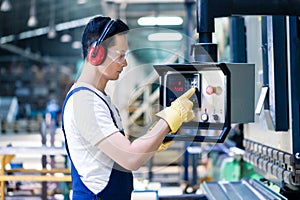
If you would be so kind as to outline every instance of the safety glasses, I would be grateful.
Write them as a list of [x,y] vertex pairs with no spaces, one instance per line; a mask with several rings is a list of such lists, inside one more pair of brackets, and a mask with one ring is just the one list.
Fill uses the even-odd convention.
[[112,60],[115,62],[119,63],[120,64],[121,64],[127,59],[129,51],[128,53],[128,51],[124,51],[113,49],[108,49],[108,53],[107,56]]

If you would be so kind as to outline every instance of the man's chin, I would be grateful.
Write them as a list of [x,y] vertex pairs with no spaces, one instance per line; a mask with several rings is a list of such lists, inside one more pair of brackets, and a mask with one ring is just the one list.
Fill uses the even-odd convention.
[[117,75],[117,76],[111,79],[112,80],[118,80],[119,79],[119,75]]

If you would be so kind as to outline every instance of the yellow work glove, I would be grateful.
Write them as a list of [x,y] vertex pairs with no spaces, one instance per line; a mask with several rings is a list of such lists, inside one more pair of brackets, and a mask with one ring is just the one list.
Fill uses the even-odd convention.
[[[163,142],[159,147],[157,150],[157,152],[160,152],[165,150],[170,147],[170,146],[174,144],[174,141],[166,141],[168,142]],[[156,121],[156,123],[155,121],[147,131],[146,134],[148,134],[153,128],[157,123],[159,121]]]
[[192,110],[193,106],[193,103],[188,99],[195,93],[196,89],[197,88],[191,88],[186,92],[170,104],[172,105],[159,112],[155,115],[165,120],[168,124],[171,130],[170,134],[171,133],[176,133],[179,128],[182,124],[184,122],[188,122],[194,118],[195,116]]
[[[173,102],[172,102],[170,107],[156,114],[158,116],[166,120],[170,127],[171,131],[170,133],[174,133],[178,130],[182,123],[183,122],[187,122],[193,119],[194,118],[194,114],[192,111],[193,104],[189,99],[194,93],[196,90],[196,88],[193,88],[189,90],[184,94],[178,98]],[[171,119],[172,123],[174,120],[177,124],[174,126],[173,124],[173,130],[171,127],[169,123],[165,118],[169,119],[169,116],[165,117],[166,116],[166,112],[169,114],[175,112],[173,111],[169,112],[170,108],[173,109],[178,112],[181,117],[182,121],[180,123],[180,119]],[[159,147],[157,151],[158,152],[160,152],[165,150],[175,143],[174,141],[166,141],[168,142],[163,142]],[[176,114],[172,117],[179,117]]]
[[163,142],[159,147],[157,150],[157,152],[160,152],[165,150],[170,147],[170,146],[174,144],[174,141],[166,141],[168,142]]

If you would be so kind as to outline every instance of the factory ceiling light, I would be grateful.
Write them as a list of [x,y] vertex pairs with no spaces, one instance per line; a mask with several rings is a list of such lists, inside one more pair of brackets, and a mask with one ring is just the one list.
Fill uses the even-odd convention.
[[82,46],[80,41],[74,41],[72,44],[72,48],[75,49],[80,49]]
[[8,0],[3,0],[3,2],[2,2],[0,10],[3,12],[7,12],[11,10],[12,7],[10,1]]
[[35,0],[31,0],[30,12],[30,16],[28,20],[27,24],[29,27],[33,27],[37,25],[38,22],[36,17],[36,13]]
[[77,0],[77,4],[83,4],[87,3],[87,0]]
[[182,40],[183,37],[182,34],[178,33],[155,33],[148,35],[148,40],[151,41],[162,41],[160,42],[167,41],[178,41]]
[[49,31],[47,37],[50,39],[52,39],[56,37],[56,32],[54,24],[53,26],[51,26],[49,27]]
[[38,22],[36,16],[35,15],[31,15],[29,19],[28,20],[27,25],[30,27],[35,27],[36,26]]
[[161,16],[153,17],[155,16],[150,16],[148,17],[142,17],[137,20],[139,21],[137,21],[140,26],[154,26],[158,25],[163,26],[180,25],[183,23],[183,19],[181,17],[175,16]]
[[56,37],[55,21],[55,6],[53,2],[51,1],[49,1],[50,7],[50,13],[49,26],[49,30],[48,35],[47,35],[49,39],[52,39]]
[[72,38],[72,36],[68,33],[67,32],[65,33],[61,36],[60,41],[63,43],[71,42]]

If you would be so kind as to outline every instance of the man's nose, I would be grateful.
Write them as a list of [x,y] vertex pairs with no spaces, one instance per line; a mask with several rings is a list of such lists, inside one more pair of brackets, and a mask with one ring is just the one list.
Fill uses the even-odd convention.
[[122,62],[122,67],[126,67],[128,65],[127,60],[125,57]]

